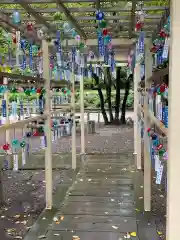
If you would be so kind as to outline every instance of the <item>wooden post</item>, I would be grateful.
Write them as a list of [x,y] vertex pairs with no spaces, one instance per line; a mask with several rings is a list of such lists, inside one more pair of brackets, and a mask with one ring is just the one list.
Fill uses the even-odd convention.
[[51,125],[51,116],[50,109],[51,105],[50,101],[50,78],[49,57],[48,44],[45,39],[42,42],[43,62],[43,76],[45,80],[46,78],[45,85],[46,93],[45,110],[45,114],[48,114],[47,118],[45,122],[45,126],[46,142],[47,145],[45,149],[45,171],[46,191],[46,209],[52,209],[52,146]]
[[176,239],[179,232],[180,200],[180,192],[178,187],[180,174],[180,151],[179,142],[180,130],[179,125],[180,117],[180,113],[178,109],[179,107],[179,91],[180,87],[179,74],[180,70],[179,63],[180,49],[179,45],[180,35],[180,17],[179,13],[180,9],[180,0],[172,0],[171,3],[171,31],[170,36],[171,40],[170,49],[170,65],[169,69],[170,73],[169,86],[169,101],[168,105],[169,109],[168,147],[168,152],[169,158],[167,163],[168,165],[168,170],[167,179],[168,183],[167,200],[167,237],[166,235],[167,240],[172,240]]
[[[145,95],[144,106],[144,129],[145,127],[144,134],[144,210],[147,211],[151,211],[151,165],[150,152],[149,154],[150,148],[150,144],[149,139],[147,133],[147,129],[149,128],[148,109],[148,94],[146,91]],[[152,75],[152,55],[150,51],[150,42],[146,42],[145,45],[145,89],[149,88],[148,87],[148,81],[147,81]]]

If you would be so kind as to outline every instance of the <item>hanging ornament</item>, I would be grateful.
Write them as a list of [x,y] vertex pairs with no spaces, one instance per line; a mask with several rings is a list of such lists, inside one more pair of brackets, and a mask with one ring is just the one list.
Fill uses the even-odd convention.
[[69,23],[65,22],[63,25],[64,32],[67,33],[71,30],[71,27]]
[[144,23],[145,17],[145,13],[143,11],[139,11],[138,16],[140,22],[143,23]]
[[96,14],[96,20],[100,21],[103,20],[104,16],[104,13],[100,11],[97,11]]
[[42,29],[39,29],[37,32],[37,34],[38,38],[42,40],[44,37],[44,33]]
[[41,89],[39,87],[36,91],[37,94],[41,94]]
[[3,145],[2,148],[4,151],[8,151],[10,149],[10,145],[7,143]]
[[75,38],[77,34],[77,33],[74,28],[71,32],[72,37]]
[[110,50],[112,49],[112,43],[110,43],[112,42],[108,43],[107,47],[109,51]]
[[163,38],[167,37],[165,32],[166,31],[162,30],[159,32],[159,36],[162,38]]
[[99,27],[102,28],[102,29],[107,27],[107,22],[104,20],[103,20],[99,22]]
[[26,132],[26,137],[28,138],[32,136],[32,133],[30,132]]
[[143,23],[139,21],[136,23],[135,30],[136,31],[140,31],[142,29],[143,25]]
[[29,89],[27,89],[23,92],[28,96],[32,95],[31,94],[31,90]]
[[108,35],[107,34],[104,38],[104,44],[106,45],[110,43],[111,41],[111,37]]
[[105,37],[108,33],[108,32],[107,28],[104,28],[102,32]]
[[80,35],[76,35],[75,38],[75,39],[78,43],[81,39]]
[[33,26],[32,22],[28,21],[30,22],[28,22],[26,27],[28,32],[31,32],[33,30]]
[[82,41],[79,45],[79,49],[81,50],[85,48],[85,45]]
[[150,52],[155,53],[157,52],[158,48],[155,46],[153,46],[150,50]]
[[19,141],[16,139],[12,140],[12,143],[11,143],[13,147],[17,147],[19,145]]
[[92,60],[94,57],[94,52],[93,51],[89,51],[89,56]]
[[20,142],[20,147],[23,148],[26,146],[26,142],[23,140],[24,141]]
[[20,24],[21,22],[21,17],[19,12],[18,11],[14,11],[12,15],[12,19],[14,24]]
[[36,93],[36,89],[34,88],[32,88],[31,91],[32,94],[35,94]]

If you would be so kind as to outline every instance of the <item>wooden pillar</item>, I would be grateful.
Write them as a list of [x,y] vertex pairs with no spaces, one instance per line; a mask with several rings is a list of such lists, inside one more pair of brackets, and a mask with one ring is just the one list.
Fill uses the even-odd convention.
[[[149,128],[148,109],[148,92],[145,92],[144,107],[144,129],[145,127],[144,134],[144,210],[147,211],[151,211],[151,168],[150,149],[150,144],[149,139],[147,133],[147,129]],[[148,88],[148,81],[147,81],[152,75],[152,63],[153,63],[152,59],[152,55],[150,51],[151,42],[149,41],[148,40],[145,44],[145,89]]]
[[168,162],[168,169],[167,178],[168,182],[167,213],[167,240],[172,240],[176,239],[179,232],[179,228],[180,226],[179,222],[180,212],[180,192],[178,187],[180,176],[180,148],[179,144],[180,130],[179,124],[180,118],[179,104],[180,82],[179,78],[180,70],[179,62],[180,50],[179,39],[180,41],[180,0],[172,0],[171,3],[171,31],[170,36],[171,40],[170,47],[170,65],[169,70],[170,74],[169,85],[169,105],[168,103],[169,111],[169,117],[168,140],[168,151],[169,157]]
[[42,42],[43,62],[43,76],[45,80],[46,78],[45,85],[46,93],[45,110],[45,114],[48,114],[47,118],[45,122],[45,126],[46,142],[47,145],[45,149],[45,172],[46,190],[46,208],[48,209],[52,209],[52,144],[51,127],[50,129],[51,123],[51,119],[50,106],[51,108],[50,99],[50,76],[49,59],[48,44],[45,39]]
[[139,94],[138,89],[138,83],[139,83],[141,79],[140,78],[140,72],[141,68],[140,67],[140,63],[137,62],[135,66],[134,73],[134,154],[136,157],[136,165],[137,169],[141,169],[141,147],[140,149],[141,142],[140,127],[138,121],[138,104],[139,106],[138,98]]

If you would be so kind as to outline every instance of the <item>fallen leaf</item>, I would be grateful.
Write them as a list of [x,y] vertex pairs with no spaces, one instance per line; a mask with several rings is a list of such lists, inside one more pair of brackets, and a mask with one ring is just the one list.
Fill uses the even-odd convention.
[[54,217],[53,220],[54,222],[58,222],[59,221],[58,217]]
[[117,229],[119,228],[116,226],[112,226],[112,228]]
[[131,231],[130,236],[135,237],[137,236],[137,233],[136,232],[132,232]]
[[72,236],[72,239],[75,240],[80,240],[80,237],[78,236]]
[[46,238],[46,235],[41,235],[37,238],[39,239],[43,239]]
[[60,234],[56,233],[55,232],[54,236],[60,236]]
[[157,231],[158,235],[162,235],[163,233],[161,231]]
[[135,210],[138,212],[140,212],[140,210],[136,208]]
[[64,220],[64,216],[61,216],[61,220]]

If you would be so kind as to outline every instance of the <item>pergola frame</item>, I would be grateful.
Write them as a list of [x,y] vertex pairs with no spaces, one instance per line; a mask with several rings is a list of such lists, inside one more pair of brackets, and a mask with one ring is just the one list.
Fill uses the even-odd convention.
[[[82,39],[96,39],[96,33],[97,25],[95,16],[95,12],[100,9],[105,13],[105,18],[107,21],[109,30],[113,38],[135,38],[136,35],[135,30],[136,12],[138,9],[138,5],[141,1],[134,0],[130,1],[126,1],[122,0],[118,1],[93,0],[90,1],[86,0],[75,1],[71,0],[17,0],[17,10],[23,14],[27,12],[29,16],[23,16],[23,21],[31,20],[35,22],[35,29],[38,29],[44,26],[49,35],[50,32],[52,37],[54,37],[57,30],[56,26],[53,20],[53,14],[57,13],[62,13],[62,23],[67,20],[74,27]],[[142,2],[144,2],[143,10],[146,14],[145,19],[144,31],[146,32],[146,37],[151,37],[153,32],[157,32],[157,26],[159,31],[160,28],[165,19],[164,20],[164,15],[167,15],[169,8],[166,4],[163,6],[146,6],[146,3],[152,2],[148,0]],[[15,4],[13,0],[2,0],[0,5],[3,9],[3,4],[9,4],[10,7],[2,10],[4,16],[8,17],[12,14],[14,10],[10,4]],[[40,5],[43,4],[51,4],[53,7],[45,7]],[[80,4],[80,7],[73,7],[73,3]],[[68,4],[71,4],[70,8]],[[83,3],[85,5],[83,8]],[[36,9],[36,5],[38,6]]]

